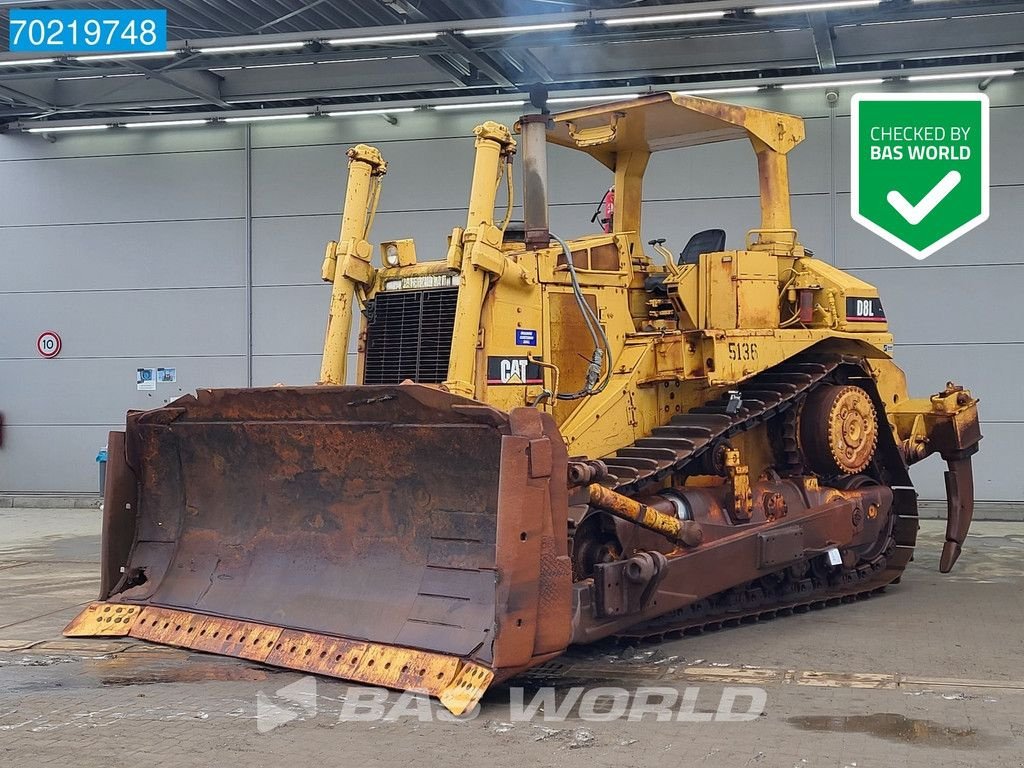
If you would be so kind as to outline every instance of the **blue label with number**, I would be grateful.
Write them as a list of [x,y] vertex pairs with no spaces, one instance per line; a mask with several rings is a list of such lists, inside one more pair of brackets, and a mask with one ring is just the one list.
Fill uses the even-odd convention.
[[167,10],[46,10],[12,9],[10,13],[9,36],[9,51],[16,52],[71,54],[167,51]]
[[516,340],[516,345],[521,346],[529,346],[533,347],[537,346],[537,330],[517,328],[515,332]]

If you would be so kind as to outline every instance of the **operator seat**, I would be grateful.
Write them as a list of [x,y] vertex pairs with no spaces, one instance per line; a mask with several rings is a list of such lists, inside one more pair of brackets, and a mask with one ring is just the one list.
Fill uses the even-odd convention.
[[688,241],[681,252],[677,263],[681,265],[688,264],[696,264],[700,254],[724,251],[727,233],[722,229],[708,229],[696,233]]
[[[708,229],[696,233],[690,238],[680,253],[677,265],[696,264],[700,254],[705,253],[719,252],[725,249],[726,236],[725,229]],[[667,274],[659,274],[648,277],[645,282],[645,289],[650,292],[662,295],[667,295],[667,290],[664,285]]]

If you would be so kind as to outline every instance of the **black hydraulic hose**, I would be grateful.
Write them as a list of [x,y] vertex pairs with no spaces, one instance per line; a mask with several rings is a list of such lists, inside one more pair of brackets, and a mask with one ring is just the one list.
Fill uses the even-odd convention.
[[[584,298],[569,246],[562,238],[552,234],[551,236],[561,247],[565,256],[567,269],[575,298],[594,346],[588,367],[584,385],[579,391],[572,393],[558,393],[557,398],[563,400],[573,400],[600,393],[606,388],[611,379],[612,359],[610,344],[607,335],[596,314]],[[601,373],[607,362],[607,369],[602,380]]]

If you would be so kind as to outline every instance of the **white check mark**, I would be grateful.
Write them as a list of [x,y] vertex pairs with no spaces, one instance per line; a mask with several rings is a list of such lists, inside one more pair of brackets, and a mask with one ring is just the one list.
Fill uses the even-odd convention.
[[931,213],[938,204],[942,202],[961,181],[961,174],[954,170],[948,173],[915,205],[911,205],[899,191],[893,190],[889,192],[886,199],[897,212],[912,225],[916,225]]

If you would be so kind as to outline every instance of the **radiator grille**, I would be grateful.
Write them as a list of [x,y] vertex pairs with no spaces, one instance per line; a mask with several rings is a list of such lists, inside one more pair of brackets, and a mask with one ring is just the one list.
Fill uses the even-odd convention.
[[458,287],[447,287],[427,290],[382,292],[366,304],[367,322],[367,334],[363,384],[397,384],[407,379],[420,383],[442,383],[447,377],[458,291]]

